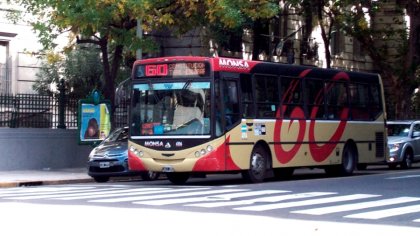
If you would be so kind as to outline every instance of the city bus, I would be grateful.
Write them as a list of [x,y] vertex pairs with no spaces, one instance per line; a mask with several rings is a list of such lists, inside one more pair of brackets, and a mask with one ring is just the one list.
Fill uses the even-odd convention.
[[193,175],[217,173],[241,173],[243,178],[251,182],[261,182],[268,178],[278,177],[283,178],[292,175],[294,170],[301,167],[322,168],[330,175],[351,175],[356,168],[365,168],[369,164],[384,162],[386,153],[386,117],[382,83],[379,74],[355,72],[304,66],[216,57],[177,56],[139,60],[134,63],[132,75],[132,88],[129,124],[130,129],[128,161],[130,170],[164,172],[173,184],[183,184]]

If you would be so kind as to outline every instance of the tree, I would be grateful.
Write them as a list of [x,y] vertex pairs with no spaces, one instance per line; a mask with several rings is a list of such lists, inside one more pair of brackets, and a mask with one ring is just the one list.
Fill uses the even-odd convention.
[[142,28],[147,32],[163,27],[169,26],[178,33],[182,34],[195,27],[204,27],[216,22],[221,23],[227,28],[239,27],[247,18],[253,19],[273,17],[278,9],[278,2],[273,0],[210,0],[196,1],[174,0],[127,0],[123,1],[109,0],[70,0],[65,2],[58,0],[14,0],[23,5],[27,11],[37,17],[33,24],[46,50],[54,47],[53,39],[64,32],[69,32],[76,37],[76,43],[97,45],[100,49],[102,58],[104,77],[104,96],[113,102],[115,94],[115,78],[117,77],[125,50],[134,51],[140,48],[153,51],[153,44],[146,39],[137,39],[135,28],[140,18]]
[[[288,2],[297,7],[302,6],[303,9],[310,9],[316,13],[318,24],[321,30],[321,34],[325,48],[326,58],[326,67],[330,67],[331,61],[330,44],[332,37],[332,30],[340,30],[360,43],[363,50],[369,55],[372,60],[375,70],[380,73],[385,85],[385,91],[387,99],[388,113],[391,118],[406,118],[410,113],[410,109],[412,106],[412,95],[414,90],[418,85],[419,80],[416,80],[415,71],[419,66],[420,58],[420,2],[413,0],[397,0],[392,6],[392,1],[380,1],[362,0],[358,1],[348,0],[327,1],[323,0],[310,1],[290,0]],[[381,17],[379,13],[383,12],[386,8],[393,9],[394,14]],[[410,18],[409,29],[404,19],[404,10]],[[385,24],[384,20],[391,21]],[[311,7],[305,7],[310,3]]]
[[98,49],[94,47],[78,48],[66,54],[65,56],[58,53],[49,52],[42,57],[44,60],[39,73],[37,73],[37,79],[32,87],[41,94],[52,94],[57,90],[50,85],[57,85],[61,79],[65,79],[66,86],[69,92],[73,97],[80,98],[84,98],[94,89],[102,90],[103,84],[102,73],[103,75],[103,69]]
[[[342,12],[342,26],[346,33],[352,36],[361,43],[362,47],[372,59],[376,69],[381,75],[384,81],[386,91],[388,106],[388,113],[391,118],[397,118],[402,119],[407,118],[411,114],[412,102],[412,96],[414,89],[419,85],[416,81],[415,71],[419,64],[419,51],[418,47],[419,43],[420,23],[420,3],[417,1],[397,1],[394,7],[395,11],[391,23],[386,24],[382,27],[378,27],[376,23],[382,23],[378,15],[389,3],[382,1],[366,1],[346,1],[347,6],[352,6],[350,11]],[[407,28],[407,23],[403,18],[404,13],[404,9],[410,17],[410,29]]]

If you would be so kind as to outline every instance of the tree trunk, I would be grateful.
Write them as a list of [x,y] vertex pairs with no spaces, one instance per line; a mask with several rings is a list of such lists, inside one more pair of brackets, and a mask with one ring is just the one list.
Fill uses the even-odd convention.
[[333,23],[331,18],[329,23],[327,23],[331,25],[328,27],[329,31],[328,34],[323,23],[324,16],[323,15],[323,10],[322,10],[325,4],[323,0],[319,0],[316,7],[317,13],[318,23],[321,29],[321,34],[323,41],[325,49],[326,68],[331,68],[331,60],[330,43],[330,39],[329,35],[331,34],[331,28]]

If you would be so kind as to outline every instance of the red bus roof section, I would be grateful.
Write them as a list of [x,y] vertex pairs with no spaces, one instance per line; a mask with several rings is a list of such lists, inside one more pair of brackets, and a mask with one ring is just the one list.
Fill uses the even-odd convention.
[[249,73],[253,67],[257,64],[262,63],[261,61],[253,61],[233,58],[213,57],[188,56],[187,56],[175,56],[171,57],[152,58],[148,59],[138,60],[133,65],[150,64],[170,63],[177,62],[200,62],[207,61],[212,65],[212,70],[217,71],[233,72],[242,73]]

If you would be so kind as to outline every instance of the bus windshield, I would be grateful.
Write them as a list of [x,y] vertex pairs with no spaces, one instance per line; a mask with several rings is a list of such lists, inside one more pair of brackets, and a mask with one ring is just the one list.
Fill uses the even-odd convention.
[[131,113],[132,119],[131,136],[149,136],[192,135],[210,135],[210,82],[194,82],[190,80],[186,82],[171,82],[147,83],[135,84],[133,87],[133,92]]

